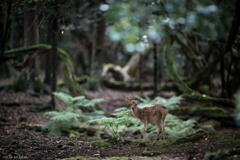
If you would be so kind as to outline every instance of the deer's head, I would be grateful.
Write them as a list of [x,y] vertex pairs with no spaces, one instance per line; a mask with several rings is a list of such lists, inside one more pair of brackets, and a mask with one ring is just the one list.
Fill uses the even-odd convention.
[[133,110],[137,107],[137,105],[139,102],[139,100],[131,100],[127,97],[126,96],[126,100],[130,105],[130,109]]

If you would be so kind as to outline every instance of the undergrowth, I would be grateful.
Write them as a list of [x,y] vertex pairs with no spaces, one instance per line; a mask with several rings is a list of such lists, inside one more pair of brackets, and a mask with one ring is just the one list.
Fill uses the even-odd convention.
[[43,132],[44,131],[48,131],[51,136],[57,136],[61,135],[61,133],[65,131],[70,133],[71,136],[74,136],[78,134],[78,132],[69,129],[71,129],[71,128],[79,125],[79,118],[86,120],[97,118],[101,118],[105,116],[103,111],[96,111],[89,113],[85,112],[83,115],[83,113],[79,108],[79,106],[86,107],[94,106],[97,103],[103,101],[103,99],[96,99],[90,100],[85,98],[85,96],[81,96],[73,97],[65,93],[61,92],[54,92],[53,94],[56,96],[66,104],[66,108],[65,111],[61,112],[57,111],[50,111],[45,113],[44,115],[48,115],[53,117],[42,127]]
[[[132,111],[126,108],[122,108],[115,110],[116,113],[112,114],[116,117],[114,118],[106,118],[90,120],[85,123],[88,124],[94,124],[103,125],[104,127],[114,138],[121,139],[122,136],[131,134],[140,133],[139,136],[141,136],[144,125],[140,121],[140,120],[135,117],[130,117],[129,118],[128,113]],[[185,136],[195,131],[193,128],[197,120],[191,119],[184,121],[180,119],[176,116],[169,113],[166,117],[165,122],[165,129],[166,135],[168,138],[175,139],[175,138]],[[172,110],[179,107],[180,101],[184,98],[181,96],[176,96],[172,97],[169,99],[165,99],[161,97],[157,97],[153,100],[146,96],[143,98],[136,96],[138,98],[143,102],[139,104],[138,103],[139,108],[145,107],[148,106],[152,106],[156,104],[162,104],[171,110]],[[154,123],[150,123],[148,126],[147,133],[150,138],[151,138],[155,137],[158,129]],[[140,138],[142,137],[137,137]]]
[[115,110],[116,113],[112,114],[115,117],[113,118],[105,118],[90,120],[87,121],[86,124],[94,124],[103,125],[106,130],[107,128],[107,132],[111,135],[113,140],[122,140],[122,135],[121,137],[120,132],[124,133],[126,128],[127,128],[128,124],[133,123],[129,116],[125,116],[131,111],[124,107]]

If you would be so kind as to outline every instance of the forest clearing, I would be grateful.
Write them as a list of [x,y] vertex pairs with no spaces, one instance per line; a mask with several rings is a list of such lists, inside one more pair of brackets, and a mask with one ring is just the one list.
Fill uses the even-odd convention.
[[240,38],[239,34],[240,18],[240,1],[215,0],[211,1],[201,0],[130,0],[95,0],[91,1],[83,0],[1,0],[0,5],[0,125],[0,159],[92,159],[123,160],[127,159],[198,160],[236,160],[240,159]]

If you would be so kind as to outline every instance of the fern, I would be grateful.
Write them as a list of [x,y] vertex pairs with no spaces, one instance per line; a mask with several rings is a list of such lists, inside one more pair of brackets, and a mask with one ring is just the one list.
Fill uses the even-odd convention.
[[116,116],[115,118],[105,118],[89,120],[84,124],[94,124],[103,125],[106,130],[107,128],[107,132],[111,135],[113,139],[121,140],[122,139],[120,133],[120,132],[124,133],[127,125],[133,122],[131,120],[129,117],[123,116],[130,112],[131,111],[126,108],[120,108],[114,111],[117,113],[112,114]]
[[78,118],[87,119],[101,118],[104,117],[104,112],[100,111],[96,111],[91,113],[86,113],[82,114],[82,111],[77,107],[82,106],[86,107],[93,106],[98,102],[100,102],[104,100],[102,99],[97,99],[89,100],[87,99],[83,96],[73,97],[65,93],[61,92],[54,92],[53,94],[66,103],[67,106],[65,111],[64,112],[50,111],[45,113],[44,115],[48,115],[53,117],[41,128],[45,130],[49,131],[49,134],[54,136],[58,136],[62,133],[60,132],[66,131],[70,133],[70,136],[77,135],[75,132],[71,131],[69,129],[80,124],[79,123]]
[[156,97],[156,98],[152,100],[147,96],[143,96],[146,98],[139,97],[141,96],[136,95],[135,97],[141,100],[141,102],[142,103],[138,104],[139,108],[148,107],[158,104],[162,104],[168,108],[170,110],[172,110],[179,107],[179,105],[183,99],[184,99],[182,95],[180,96],[174,96],[168,99],[167,99],[160,97]]

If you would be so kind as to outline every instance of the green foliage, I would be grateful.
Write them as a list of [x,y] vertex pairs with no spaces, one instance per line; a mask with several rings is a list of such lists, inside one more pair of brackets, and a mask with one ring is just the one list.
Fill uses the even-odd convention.
[[152,100],[147,96],[145,94],[144,98],[141,97],[137,95],[135,97],[139,99],[140,99],[141,103],[137,105],[141,108],[146,107],[148,107],[146,106],[150,107],[157,104],[162,104],[168,108],[170,110],[174,110],[174,109],[179,107],[179,105],[183,99],[184,99],[182,95],[180,96],[172,96],[171,98],[167,99],[160,97],[156,97]]
[[108,132],[112,135],[112,139],[122,140],[120,139],[122,139],[120,135],[120,131],[125,132],[125,129],[128,124],[132,123],[130,117],[123,116],[131,112],[131,111],[124,107],[125,108],[120,108],[114,111],[117,113],[112,114],[116,117],[114,118],[105,118],[89,120],[85,123],[88,124],[94,124],[103,125]]
[[[196,120],[192,119],[191,119],[184,121],[179,118],[176,116],[169,113],[168,114],[165,119],[165,132],[167,137],[171,139],[174,139],[178,137],[182,137],[194,132],[193,126],[196,124]],[[141,121],[136,118],[132,118],[131,120],[133,123],[133,125],[126,130],[126,132],[131,133],[138,132],[142,133],[142,132],[144,125],[144,124],[140,122]],[[147,133],[148,137],[153,138],[156,136],[158,129],[154,122],[150,123],[149,123],[147,130]]]
[[60,136],[63,131],[70,132],[70,136],[73,136],[79,134],[75,132],[70,130],[71,128],[79,125],[79,121],[78,118],[87,119],[92,119],[97,118],[104,117],[104,112],[102,111],[95,111],[91,113],[85,113],[83,114],[81,110],[78,107],[80,106],[87,107],[95,105],[97,102],[104,101],[101,99],[97,99],[89,100],[87,99],[83,96],[73,97],[65,93],[61,92],[54,92],[53,94],[66,103],[67,106],[65,111],[61,112],[55,111],[50,111],[45,113],[44,115],[48,115],[53,117],[42,127],[42,130],[49,131],[50,136]]
[[235,117],[236,122],[237,126],[240,126],[240,92],[239,90],[236,96],[237,105],[235,109],[236,116]]

